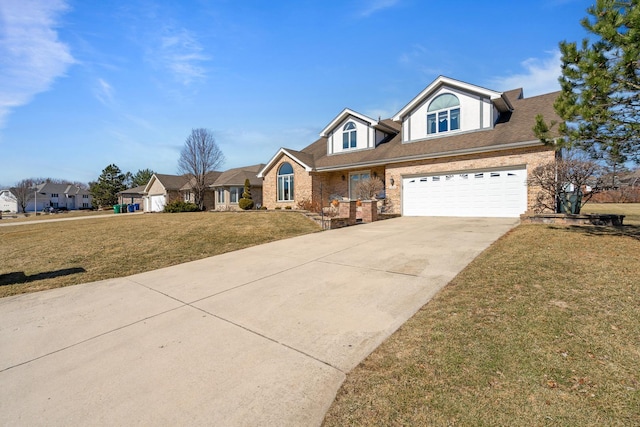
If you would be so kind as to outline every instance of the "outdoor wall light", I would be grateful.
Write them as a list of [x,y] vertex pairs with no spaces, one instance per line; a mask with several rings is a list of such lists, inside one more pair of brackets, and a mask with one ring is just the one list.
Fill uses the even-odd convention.
[[343,182],[344,180],[345,182],[345,175],[344,174],[341,176]]
[[391,176],[390,181],[391,186],[394,186],[395,182],[393,176],[392,178]]

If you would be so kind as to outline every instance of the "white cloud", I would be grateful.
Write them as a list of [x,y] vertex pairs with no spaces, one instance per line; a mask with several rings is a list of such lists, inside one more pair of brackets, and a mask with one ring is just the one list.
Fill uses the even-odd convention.
[[396,5],[400,0],[368,0],[366,6],[359,12],[359,16],[363,17],[367,17],[375,13],[385,9],[390,8]]
[[96,96],[101,103],[105,105],[111,105],[113,102],[113,87],[106,81],[101,78],[98,78],[98,85],[95,91]]
[[558,80],[561,74],[561,53],[557,50],[548,53],[552,56],[543,59],[537,58],[530,58],[520,63],[526,72],[497,78],[491,80],[489,87],[503,91],[523,87],[526,98],[528,97],[560,90],[560,86]]
[[193,33],[183,28],[176,31],[166,28],[164,33],[160,38],[160,45],[158,49],[155,53],[157,56],[156,60],[165,68],[183,85],[188,85],[195,80],[199,80],[206,77],[206,70],[202,63],[211,59],[207,55],[203,54],[203,49]]
[[1,0],[0,5],[0,26],[3,30],[0,42],[0,129],[4,124],[7,117],[12,110],[29,103],[36,94],[47,91],[58,77],[64,76],[69,66],[75,62],[67,45],[58,40],[57,26],[59,16],[69,9],[65,0]]

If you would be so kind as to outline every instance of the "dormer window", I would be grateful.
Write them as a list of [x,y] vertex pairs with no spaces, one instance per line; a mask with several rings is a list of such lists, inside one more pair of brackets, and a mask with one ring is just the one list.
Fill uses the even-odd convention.
[[357,135],[356,126],[353,122],[348,122],[343,128],[343,149],[356,148],[357,144],[356,133]]
[[427,134],[434,134],[457,130],[460,129],[460,103],[458,99],[455,95],[446,93],[448,94],[442,94],[433,99],[428,108],[427,121]]

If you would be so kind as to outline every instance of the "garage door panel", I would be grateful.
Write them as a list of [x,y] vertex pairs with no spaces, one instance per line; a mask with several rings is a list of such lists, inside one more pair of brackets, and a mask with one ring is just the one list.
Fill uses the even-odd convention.
[[526,210],[527,191],[526,186],[526,170],[522,169],[497,171],[475,171],[467,173],[455,173],[427,176],[412,177],[403,179],[403,215],[410,216],[456,216],[517,217]]
[[165,206],[166,200],[164,195],[155,195],[149,197],[151,208],[151,212],[161,212],[163,211]]

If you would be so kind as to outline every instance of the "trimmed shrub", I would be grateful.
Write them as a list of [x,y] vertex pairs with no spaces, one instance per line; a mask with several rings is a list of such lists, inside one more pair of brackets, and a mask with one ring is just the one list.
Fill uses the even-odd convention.
[[181,200],[175,200],[165,205],[164,212],[168,213],[189,212],[196,212],[200,210],[196,204],[190,202],[186,202]]
[[246,178],[244,185],[244,189],[242,194],[242,198],[238,202],[238,206],[243,210],[248,210],[253,208],[254,204],[251,193],[250,188],[250,180]]

